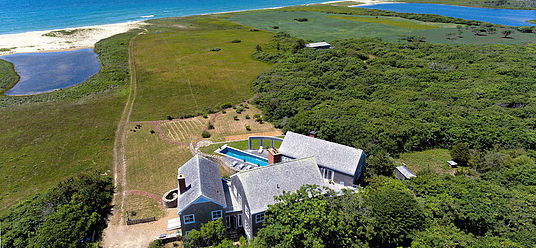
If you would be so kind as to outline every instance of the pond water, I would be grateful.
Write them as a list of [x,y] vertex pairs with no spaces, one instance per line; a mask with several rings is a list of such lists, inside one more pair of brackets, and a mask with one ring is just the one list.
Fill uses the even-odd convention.
[[383,10],[406,13],[429,14],[433,14],[469,20],[474,20],[487,22],[497,24],[513,26],[534,26],[535,24],[528,23],[526,20],[532,20],[536,19],[536,10],[501,9],[481,8],[466,7],[458,6],[435,4],[407,3],[388,3],[384,4],[379,4],[364,6],[358,6],[361,8],[376,9]]
[[97,55],[92,48],[71,51],[38,53],[24,53],[1,56],[0,59],[13,63],[16,71],[20,77],[19,82],[12,88],[4,93],[7,95],[28,95],[44,93],[76,85],[85,81],[98,72],[101,66]]

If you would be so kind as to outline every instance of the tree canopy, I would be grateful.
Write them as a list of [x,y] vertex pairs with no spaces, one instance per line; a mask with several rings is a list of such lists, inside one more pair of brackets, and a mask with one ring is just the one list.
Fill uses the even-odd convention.
[[332,41],[333,49],[318,50],[312,49],[295,49],[297,42],[280,33],[271,44],[265,45],[255,54],[257,58],[276,64],[253,83],[254,90],[259,93],[256,103],[263,109],[266,119],[285,129],[302,133],[317,130],[320,138],[364,149],[370,151],[380,148],[392,154],[435,147],[449,148],[458,143],[466,142],[471,149],[490,149],[494,147],[536,149],[535,112],[535,89],[532,82],[536,76],[534,54],[536,45],[513,46],[499,45],[443,45],[415,42],[391,43],[369,38]]
[[110,177],[103,177],[99,175],[83,175],[76,178],[71,178],[61,183],[55,187],[41,194],[37,194],[29,199],[11,207],[1,219],[2,225],[2,245],[6,247],[93,247],[92,240],[98,238],[106,225],[106,218],[110,210],[113,191],[113,185]]

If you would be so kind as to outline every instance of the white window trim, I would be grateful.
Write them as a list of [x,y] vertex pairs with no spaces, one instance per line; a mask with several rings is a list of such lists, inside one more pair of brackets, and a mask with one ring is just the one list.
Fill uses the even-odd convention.
[[[255,217],[255,223],[259,223],[263,222],[265,217],[265,213],[264,212],[262,213],[256,214]],[[260,217],[261,215],[262,217],[262,218]]]
[[[223,214],[222,210],[217,210],[215,211],[211,211],[211,214],[212,220],[216,220],[222,218],[223,216]],[[215,213],[219,213],[219,217],[216,217],[215,219],[214,215],[215,217]]]
[[[184,224],[190,224],[195,223],[195,216],[194,214],[190,214],[188,215],[184,215],[183,218]],[[192,221],[187,221],[186,218],[188,217],[192,217]]]
[[238,222],[237,226],[240,227],[242,227],[243,226],[242,221],[243,221],[243,217],[242,214],[238,214],[238,218],[237,222]]
[[322,177],[329,180],[333,180],[334,178],[334,171],[330,169],[326,168],[323,167],[321,171]]

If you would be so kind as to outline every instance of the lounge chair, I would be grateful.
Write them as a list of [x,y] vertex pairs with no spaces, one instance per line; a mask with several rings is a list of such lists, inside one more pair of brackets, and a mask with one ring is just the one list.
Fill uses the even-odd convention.
[[233,168],[234,167],[238,164],[238,161],[233,161],[232,164]]
[[246,166],[243,164],[241,164],[236,167],[240,170],[241,170]]
[[245,168],[245,170],[249,170],[253,168],[251,167],[253,166],[249,165]]
[[258,151],[258,152],[260,155],[263,151],[263,146],[260,146],[259,150]]

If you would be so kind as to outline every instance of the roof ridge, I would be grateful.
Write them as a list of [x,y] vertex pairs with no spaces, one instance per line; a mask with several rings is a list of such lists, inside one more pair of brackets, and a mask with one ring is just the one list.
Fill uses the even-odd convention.
[[347,147],[358,151],[362,151],[362,149],[356,148],[355,147],[342,144],[326,140],[318,138],[314,138],[309,136],[294,132],[290,131],[287,131],[287,133],[291,133],[296,134],[301,136],[305,136],[303,137],[306,138],[313,140],[318,140],[324,142],[330,143],[338,146]]
[[199,185],[198,189],[199,195],[204,195],[202,189],[203,185],[201,173],[200,158],[199,159],[200,155],[198,154],[196,154],[195,157],[196,157],[196,161],[198,169],[197,172],[199,180]]
[[309,156],[307,157],[299,158],[273,164],[271,164],[264,166],[257,167],[247,170],[238,172],[238,173],[234,175],[248,174],[247,173],[259,170],[264,169],[270,168],[275,166],[279,166],[290,163],[298,161],[307,160],[313,160],[313,161],[317,166],[318,164],[314,156]]

